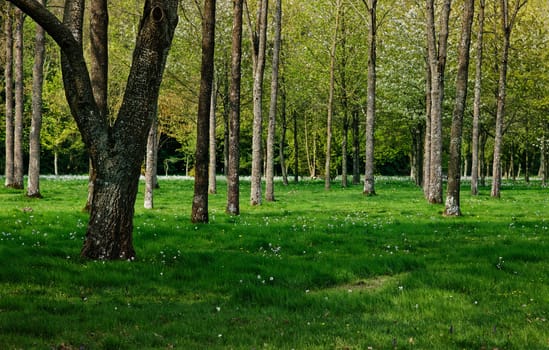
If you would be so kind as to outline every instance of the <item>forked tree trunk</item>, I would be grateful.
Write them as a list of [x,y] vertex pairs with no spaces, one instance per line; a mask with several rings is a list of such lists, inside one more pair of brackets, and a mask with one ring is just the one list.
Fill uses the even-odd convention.
[[462,21],[461,38],[458,51],[458,70],[456,82],[456,97],[452,120],[450,147],[450,155],[448,169],[448,181],[444,215],[449,216],[461,216],[460,200],[461,167],[461,155],[463,120],[467,94],[467,90],[469,63],[470,54],[469,53],[471,38],[471,30],[474,14],[474,0],[465,0],[462,17]]
[[266,201],[275,201],[274,188],[274,156],[275,152],[274,147],[275,142],[276,124],[278,89],[278,84],[280,55],[282,19],[282,9],[281,0],[276,0],[274,25],[275,29],[272,64],[271,93],[267,139],[266,176],[266,186],[265,197]]
[[209,219],[208,210],[208,196],[209,132],[210,128],[209,124],[212,89],[214,73],[214,60],[215,26],[216,0],[205,0],[202,29],[202,49],[201,80],[198,106],[197,129],[197,137],[195,157],[195,169],[194,192],[191,217],[191,221],[195,223],[207,223]]
[[240,139],[240,100],[241,78],[242,28],[243,6],[243,0],[235,0],[233,3],[233,19],[232,38],[231,61],[230,101],[229,136],[229,147],[228,154],[229,160],[228,164],[227,187],[227,203],[226,212],[231,215],[240,215],[239,194],[239,187],[240,149],[239,145]]
[[15,62],[14,69],[15,97],[14,139],[13,157],[14,161],[14,181],[11,187],[18,189],[24,189],[24,170],[23,147],[24,90],[23,53],[24,49],[23,44],[23,28],[25,16],[21,10],[15,10],[14,52]]
[[5,87],[5,164],[5,187],[12,187],[14,182],[14,160],[13,156],[14,146],[14,105],[13,76],[13,52],[14,48],[13,39],[13,13],[11,4],[7,3],[6,6],[6,13],[4,27],[6,52],[5,57],[6,61],[4,69]]
[[[27,197],[41,198],[40,187],[40,156],[41,150],[40,137],[42,122],[42,100],[44,61],[45,59],[45,33],[42,27],[37,24],[35,38],[35,53],[33,69],[32,115],[31,128],[29,138],[29,161],[27,195]],[[39,4],[44,4],[44,0],[39,0]]]
[[482,65],[483,57],[483,40],[485,16],[485,0],[480,0],[480,5],[478,19],[477,48],[475,79],[474,91],[472,137],[472,150],[471,173],[471,194],[475,196],[478,195],[479,163],[479,124],[480,118],[481,96]]

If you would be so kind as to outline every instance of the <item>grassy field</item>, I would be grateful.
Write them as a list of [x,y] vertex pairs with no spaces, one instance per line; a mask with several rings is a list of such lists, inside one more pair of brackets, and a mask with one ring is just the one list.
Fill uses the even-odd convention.
[[88,216],[81,212],[86,196],[86,180],[42,180],[43,200],[27,199],[21,192],[0,188],[0,349],[424,349],[549,349],[549,191],[536,183],[505,183],[500,201],[489,197],[489,188],[482,188],[479,197],[471,197],[463,187],[461,219],[442,217],[443,206],[427,204],[420,190],[407,180],[381,179],[376,182],[378,196],[362,197],[360,185],[345,189],[334,183],[332,191],[324,191],[324,182],[304,182],[284,187],[277,183],[277,201],[253,208],[248,206],[249,183],[242,183],[242,215],[234,218],[225,214],[225,183],[219,183],[219,194],[210,197],[210,224],[200,225],[189,223],[193,182],[186,180],[161,180],[161,188],[155,193],[155,210],[142,210],[142,197],[137,198],[134,237],[137,261],[99,262],[80,260],[79,255]]

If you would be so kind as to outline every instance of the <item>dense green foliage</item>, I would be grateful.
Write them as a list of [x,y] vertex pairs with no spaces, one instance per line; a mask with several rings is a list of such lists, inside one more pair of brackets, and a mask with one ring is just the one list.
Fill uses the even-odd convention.
[[[462,195],[463,218],[442,218],[442,206],[427,205],[420,190],[404,179],[382,178],[377,181],[380,196],[364,197],[357,188],[324,190],[324,182],[303,182],[278,188],[278,201],[251,208],[243,202],[241,216],[232,217],[225,214],[225,183],[220,181],[218,195],[210,196],[210,224],[193,226],[188,220],[192,195],[192,181],[162,179],[155,196],[156,210],[136,208],[134,240],[138,258],[131,262],[98,262],[79,259],[87,216],[80,211],[86,198],[87,180],[43,180],[44,200],[31,200],[18,191],[0,188],[0,348],[123,349],[147,348],[270,349],[381,349],[398,348],[421,349],[543,349],[549,345],[549,271],[547,263],[549,256],[548,190],[533,184],[505,182],[501,200],[490,199],[486,187],[478,197]],[[249,192],[249,184],[244,181],[242,191]]]

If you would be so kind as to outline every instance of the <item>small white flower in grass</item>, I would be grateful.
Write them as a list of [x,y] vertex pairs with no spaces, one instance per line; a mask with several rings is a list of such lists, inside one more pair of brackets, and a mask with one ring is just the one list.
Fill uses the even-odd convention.
[[304,291],[306,292],[304,293],[309,293],[311,291],[308,289]]
[[403,291],[404,287],[402,286],[400,286],[398,287],[399,291]]
[[163,272],[160,272],[160,276],[163,276]]
[[218,338],[221,338],[222,336],[222,334],[218,334]]
[[221,308],[222,307],[216,306],[216,311],[219,312],[220,312]]
[[271,281],[275,280],[274,279],[274,277],[272,276],[268,279]]
[[257,277],[257,279],[261,279],[261,275],[258,274]]

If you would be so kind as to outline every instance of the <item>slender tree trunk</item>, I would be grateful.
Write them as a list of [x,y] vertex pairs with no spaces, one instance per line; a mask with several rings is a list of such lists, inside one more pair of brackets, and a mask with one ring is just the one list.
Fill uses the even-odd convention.
[[423,156],[424,134],[424,124],[419,121],[411,131],[413,143],[412,158],[412,168],[411,175],[414,181],[417,186],[421,186],[423,183]]
[[293,124],[294,128],[293,132],[294,144],[294,156],[295,154],[294,161],[294,182],[298,184],[299,178],[299,151],[298,134],[298,130],[297,115],[296,111],[293,111]]
[[370,15],[369,46],[369,55],[368,68],[366,124],[366,157],[365,176],[363,194],[370,196],[375,195],[374,170],[374,140],[376,105],[376,35],[377,27],[376,14],[377,0],[369,0],[370,4],[367,7]]
[[271,94],[269,114],[269,120],[267,140],[267,153],[266,176],[266,188],[265,199],[268,201],[275,201],[274,188],[274,149],[276,126],[276,116],[277,108],[279,67],[280,57],[281,39],[282,17],[282,9],[281,0],[276,0],[275,9],[275,18],[274,23],[275,31],[273,51],[271,89]]
[[[262,201],[261,175],[262,169],[262,145],[263,123],[262,108],[263,86],[266,48],[267,26],[268,0],[260,0],[257,16],[257,26],[255,31],[252,31],[253,63],[253,125],[252,148],[252,162],[250,203],[252,206],[261,205]],[[250,21],[250,29],[252,28]]]
[[[40,187],[40,155],[41,151],[40,136],[42,121],[42,98],[45,52],[45,34],[44,29],[40,26],[36,24],[35,47],[35,53],[33,69],[32,115],[29,143],[29,164],[28,177],[27,196],[37,198],[41,198]],[[40,4],[44,5],[44,0],[39,0]]]
[[208,172],[209,176],[209,188],[208,192],[211,194],[217,194],[216,169],[217,158],[216,155],[216,116],[217,94],[217,88],[214,76],[214,81],[211,95],[210,106],[210,111],[209,116],[210,120],[209,131],[209,168]]
[[279,152],[280,164],[282,173],[283,185],[286,186],[288,185],[288,173],[286,165],[285,155],[286,143],[286,137],[288,125],[287,126],[286,105],[286,96],[284,87],[282,87],[281,92],[281,131],[279,147]]
[[201,81],[198,107],[197,128],[197,137],[195,157],[195,170],[194,193],[191,217],[191,221],[195,223],[207,223],[209,219],[208,214],[208,166],[209,160],[208,149],[209,151],[210,110],[214,72],[215,21],[216,7],[216,0],[205,0],[202,29],[202,50]]
[[23,28],[25,16],[21,10],[17,9],[15,12],[14,50],[15,64],[14,70],[15,88],[15,107],[14,130],[14,177],[13,188],[20,189],[24,189],[24,170],[23,147],[24,92],[23,52],[24,50],[23,43]]
[[491,196],[495,198],[500,198],[501,178],[501,150],[502,146],[503,130],[505,111],[505,106],[507,83],[508,60],[509,54],[511,33],[517,16],[521,8],[526,4],[526,0],[516,0],[512,13],[509,13],[509,7],[508,0],[501,0],[501,22],[502,30],[504,35],[503,40],[503,49],[499,69],[498,95],[497,98],[496,123],[494,141],[493,163]]
[[330,172],[331,168],[331,154],[332,132],[334,89],[335,91],[335,70],[336,52],[340,19],[341,11],[341,0],[336,0],[336,13],[332,44],[330,52],[330,75],[328,101],[327,121],[326,134],[326,144],[325,175],[325,189],[329,190],[331,186],[331,176]]
[[12,5],[8,3],[6,6],[7,7],[4,26],[5,35],[6,55],[5,54],[6,61],[4,74],[5,84],[5,125],[6,129],[5,142],[5,187],[12,187],[14,183],[14,94],[13,85],[14,81],[13,70],[13,53],[14,49],[13,38],[13,16]]
[[158,144],[158,120],[156,117],[151,126],[148,137],[147,143],[145,175],[145,182],[144,205],[145,209],[154,209],[154,193],[155,185]]
[[359,121],[359,112],[357,108],[353,108],[352,113],[352,129],[353,145],[352,149],[353,155],[353,185],[356,185],[360,184],[360,144]]
[[426,62],[425,99],[426,112],[425,119],[425,131],[424,136],[423,159],[423,168],[422,185],[425,199],[428,199],[429,195],[430,183],[430,172],[431,164],[430,166],[431,150],[431,107],[432,103],[431,98],[431,85],[432,81],[430,64],[429,59],[427,54],[425,58]]
[[478,25],[479,27],[477,35],[477,45],[476,52],[477,50],[475,77],[473,110],[472,143],[471,186],[471,194],[475,196],[478,195],[479,162],[479,122],[480,118],[481,96],[482,67],[483,55],[483,40],[485,16],[485,0],[480,0],[480,5],[478,17]]
[[341,49],[342,53],[341,55],[340,70],[341,104],[343,116],[343,124],[341,148],[341,187],[348,187],[348,156],[349,122],[349,113],[348,109],[349,107],[347,91],[347,78],[346,74],[347,64],[347,50],[346,31],[345,12],[342,8],[341,21]]
[[444,216],[461,216],[460,201],[461,167],[461,155],[463,122],[467,93],[467,89],[470,55],[471,31],[474,14],[474,0],[465,0],[462,17],[462,21],[461,38],[458,51],[458,70],[456,82],[456,97],[452,120],[450,147],[450,153],[448,169],[448,182]]
[[429,186],[428,201],[431,203],[442,203],[442,104],[444,97],[444,73],[446,64],[448,39],[449,17],[451,5],[451,0],[444,0],[442,11],[440,15],[439,33],[437,44],[434,19],[435,15],[434,0],[427,0],[427,29],[429,62],[431,73],[431,134]]
[[229,147],[228,154],[229,158],[228,167],[227,183],[228,188],[227,193],[228,195],[226,212],[231,215],[240,215],[239,194],[239,179],[240,157],[240,150],[239,146],[240,138],[240,96],[241,78],[242,28],[243,0],[235,0],[233,3],[233,18],[231,60],[230,105],[229,132]]

